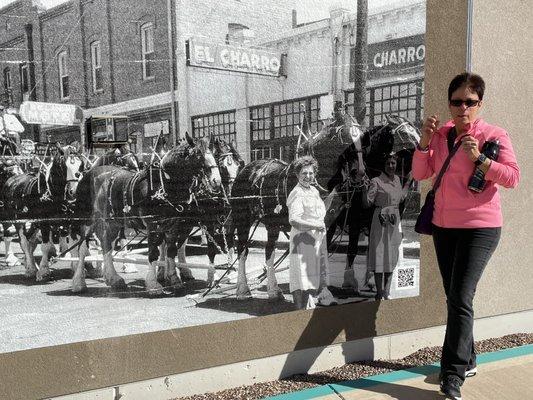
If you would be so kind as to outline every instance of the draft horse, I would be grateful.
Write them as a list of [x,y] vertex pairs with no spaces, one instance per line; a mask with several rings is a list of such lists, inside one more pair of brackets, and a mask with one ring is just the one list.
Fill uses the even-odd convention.
[[[78,187],[77,194],[76,211],[83,221],[75,232],[79,238],[79,260],[73,279],[72,292],[80,292],[86,289],[83,270],[83,263],[88,251],[87,240],[94,232],[100,241],[104,255],[104,277],[107,285],[115,289],[126,288],[125,281],[117,273],[113,265],[113,243],[121,229],[128,227],[148,232],[148,272],[145,278],[146,289],[149,294],[154,295],[163,293],[163,287],[157,280],[157,260],[159,256],[158,246],[162,243],[164,236],[176,223],[184,212],[195,204],[197,199],[208,193],[218,193],[221,181],[219,169],[210,148],[210,138],[203,138],[194,143],[188,141],[173,148],[163,156],[158,165],[150,165],[138,173],[114,166],[100,166],[93,168],[84,175]],[[168,270],[167,277],[177,285],[180,281],[175,271]]]
[[[211,148],[216,160],[221,175],[221,192],[216,196],[205,196],[201,198],[197,197],[195,207],[190,207],[177,217],[173,228],[167,231],[165,241],[167,247],[166,252],[167,268],[175,269],[175,258],[177,254],[181,262],[185,262],[185,243],[192,229],[199,224],[207,238],[207,252],[210,262],[210,266],[208,270],[206,283],[210,287],[215,278],[215,269],[214,262],[216,254],[225,251],[232,255],[233,243],[233,238],[229,231],[232,223],[232,214],[230,206],[230,201],[233,184],[239,172],[244,167],[244,162],[232,143],[216,137],[212,142]],[[192,279],[192,275],[188,274],[187,270],[182,270],[182,276],[185,275],[188,279]],[[186,135],[189,145],[194,145],[193,139]],[[180,247],[181,255],[177,252]],[[162,280],[160,273],[160,281]]]
[[246,260],[248,252],[248,240],[251,228],[254,222],[258,220],[264,224],[267,231],[267,242],[265,248],[265,254],[267,270],[267,293],[270,300],[283,299],[283,294],[277,283],[274,269],[275,245],[281,231],[288,232],[290,228],[288,221],[288,212],[286,201],[288,194],[297,182],[297,178],[291,171],[290,164],[278,159],[262,159],[247,164],[238,175],[233,186],[230,202],[232,210],[233,222],[233,227],[237,235],[238,270],[236,294],[238,299],[245,299],[251,296],[246,274]]
[[[50,275],[49,262],[50,257],[55,255],[55,249],[52,239],[52,231],[57,229],[70,218],[78,183],[84,171],[84,162],[77,147],[69,145],[63,147],[56,145],[56,151],[49,165],[42,164],[37,173],[30,173],[16,174],[8,178],[2,187],[2,200],[4,207],[3,215],[6,220],[21,221],[14,223],[20,238],[20,244],[25,256],[25,276],[35,278],[39,281],[47,279]],[[42,236],[42,258],[37,268],[33,253],[37,244],[37,232],[40,228]]]
[[[419,140],[419,134],[417,128],[405,118],[397,116],[387,116],[384,124],[376,126],[364,132],[360,139],[361,147],[354,143],[347,147],[338,157],[336,170],[328,183],[328,190],[334,194],[330,211],[336,215],[334,223],[330,225],[327,235],[328,245],[332,250],[332,241],[337,228],[341,228],[341,233],[348,232],[348,242],[347,261],[344,276],[343,288],[357,292],[359,288],[354,274],[353,263],[358,252],[358,243],[360,234],[363,229],[368,232],[370,225],[372,210],[364,208],[363,199],[370,179],[377,176],[382,172],[387,154],[395,153],[398,157],[397,173],[400,177],[403,185],[410,176],[412,157],[416,144]],[[361,158],[364,162],[361,169]]]

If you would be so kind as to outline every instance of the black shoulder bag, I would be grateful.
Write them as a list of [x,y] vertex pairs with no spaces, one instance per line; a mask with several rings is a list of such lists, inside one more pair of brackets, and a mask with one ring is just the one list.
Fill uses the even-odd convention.
[[[433,231],[433,226],[432,221],[434,210],[435,194],[441,182],[443,176],[447,169],[451,159],[461,144],[459,140],[451,149],[448,156],[439,172],[432,189],[428,192],[423,205],[421,208],[420,213],[416,221],[414,231],[421,234],[432,235]],[[453,127],[448,135],[448,146],[450,149],[450,139],[452,144],[456,134]]]

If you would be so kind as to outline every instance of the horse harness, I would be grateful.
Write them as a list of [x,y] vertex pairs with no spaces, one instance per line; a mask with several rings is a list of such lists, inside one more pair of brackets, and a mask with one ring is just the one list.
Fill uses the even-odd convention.
[[[168,193],[165,187],[165,179],[163,174],[163,170],[160,164],[162,158],[158,156],[160,158],[159,165],[150,164],[148,174],[150,199],[164,203],[170,206],[180,214],[186,209],[183,205],[179,203],[175,204],[168,200]],[[139,202],[135,203],[134,193],[134,189],[137,183],[145,176],[142,171],[138,171],[131,177],[127,180],[125,188],[123,192],[123,210],[124,216],[131,212],[132,208],[139,205],[147,199],[144,199]],[[204,175],[200,179],[199,174],[193,176],[189,189],[189,200],[185,202],[188,205],[195,203],[198,208],[198,197],[200,197],[206,192],[205,173],[202,168],[201,174]],[[111,195],[113,185],[117,174],[123,169],[118,169],[111,174],[110,182],[107,189],[108,194],[107,198],[109,203],[112,207]],[[156,189],[156,185],[154,181],[154,168],[159,175],[160,186]],[[112,209],[111,217],[114,213]]]
[[[267,170],[272,164],[280,160],[272,159],[264,164],[258,172],[256,177],[252,183],[252,187],[256,187],[259,191],[260,217],[261,218],[266,214],[263,201],[263,185]],[[282,207],[279,196],[280,190],[280,185],[286,199],[288,197],[287,184],[288,176],[288,172],[290,168],[290,163],[283,168],[283,169],[278,176],[279,178],[276,187],[274,191],[276,198],[276,205],[274,209],[274,213],[278,214],[282,211]]]

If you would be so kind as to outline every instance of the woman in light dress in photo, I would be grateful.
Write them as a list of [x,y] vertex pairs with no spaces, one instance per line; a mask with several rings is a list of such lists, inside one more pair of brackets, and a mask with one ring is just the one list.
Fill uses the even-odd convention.
[[324,221],[326,209],[317,189],[313,186],[318,166],[317,161],[308,155],[295,161],[293,165],[294,171],[298,178],[298,183],[290,193],[287,200],[287,205],[289,212],[289,222],[292,228],[290,234],[290,289],[297,309],[314,308],[315,304],[314,294],[318,293],[317,304],[322,305],[331,305],[335,303],[335,299],[327,287],[329,280],[329,270],[326,237],[326,229]]
[[367,206],[375,206],[370,229],[367,260],[367,272],[374,272],[377,293],[375,297],[377,300],[389,298],[393,271],[397,265],[399,257],[399,250],[402,239],[402,234],[399,208],[399,204],[406,198],[411,180],[410,176],[403,187],[399,177],[395,174],[397,163],[396,155],[392,154],[385,159],[384,172],[372,179],[364,200]]

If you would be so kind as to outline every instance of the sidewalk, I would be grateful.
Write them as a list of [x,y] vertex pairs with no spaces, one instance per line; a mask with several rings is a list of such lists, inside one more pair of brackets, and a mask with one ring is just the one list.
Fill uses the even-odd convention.
[[[437,364],[425,366],[378,375],[351,381],[326,385],[306,390],[265,398],[265,400],[300,400],[309,399],[332,400],[389,400],[393,399],[406,400],[422,400],[445,399],[443,395],[439,394],[438,377],[439,368]],[[519,400],[531,398],[531,383],[533,379],[533,344],[490,353],[486,353],[478,355],[478,374],[474,377],[467,379],[462,389],[462,398],[468,400]]]

